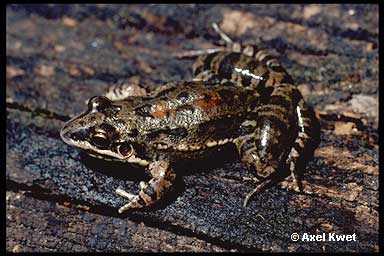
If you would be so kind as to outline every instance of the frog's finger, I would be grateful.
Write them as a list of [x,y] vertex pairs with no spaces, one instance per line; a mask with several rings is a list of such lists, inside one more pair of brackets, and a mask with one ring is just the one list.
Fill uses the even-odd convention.
[[121,213],[129,209],[134,208],[142,208],[143,206],[143,204],[139,202],[141,202],[139,195],[134,195],[127,192],[123,190],[118,188],[115,192],[119,195],[129,200],[130,202],[119,208],[118,212]]
[[118,209],[119,214],[120,213],[124,213],[122,212],[126,211],[131,208],[137,208],[132,206],[135,204],[132,202],[131,202],[127,204]]
[[121,196],[128,199],[129,200],[133,200],[135,197],[135,195],[129,193],[123,190],[118,188],[118,189],[115,190],[116,193]]

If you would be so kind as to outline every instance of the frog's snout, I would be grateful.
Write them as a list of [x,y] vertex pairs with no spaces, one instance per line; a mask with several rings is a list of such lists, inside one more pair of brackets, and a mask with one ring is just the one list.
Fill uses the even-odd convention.
[[70,145],[74,145],[76,141],[77,142],[80,141],[84,141],[87,135],[87,131],[86,133],[85,129],[79,129],[73,130],[71,126],[67,123],[60,131],[60,136],[64,142]]

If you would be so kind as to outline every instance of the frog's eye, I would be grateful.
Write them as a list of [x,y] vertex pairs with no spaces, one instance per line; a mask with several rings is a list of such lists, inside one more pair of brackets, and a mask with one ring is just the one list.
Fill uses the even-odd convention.
[[102,124],[92,127],[91,130],[92,134],[91,135],[91,143],[97,147],[101,149],[105,149],[108,148],[113,140],[117,135],[116,131],[114,127],[106,123],[102,123]]
[[110,106],[111,104],[111,100],[104,96],[95,96],[91,98],[88,103],[88,109],[91,111],[101,111],[106,108]]
[[134,150],[131,144],[125,143],[123,143],[117,146],[117,150],[119,154],[125,157],[128,157],[132,155],[134,151]]
[[92,144],[93,144],[97,147],[101,149],[105,149],[109,147],[110,143],[110,142],[105,133],[96,133],[92,136],[91,140]]

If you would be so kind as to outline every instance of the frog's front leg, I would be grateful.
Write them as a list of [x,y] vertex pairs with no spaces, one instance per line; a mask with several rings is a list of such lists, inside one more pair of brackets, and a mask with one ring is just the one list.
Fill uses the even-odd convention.
[[141,208],[146,207],[152,205],[161,199],[173,186],[174,180],[175,182],[176,175],[169,162],[162,160],[157,161],[153,162],[149,165],[150,174],[151,172],[152,177],[149,182],[140,182],[140,192],[136,195],[128,193],[121,189],[115,189],[117,194],[126,198],[131,202],[119,208],[118,212],[121,213],[129,209],[134,208]]

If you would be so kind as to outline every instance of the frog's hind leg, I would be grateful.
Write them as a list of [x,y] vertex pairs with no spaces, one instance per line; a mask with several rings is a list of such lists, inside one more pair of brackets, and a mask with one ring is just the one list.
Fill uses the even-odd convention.
[[121,213],[129,209],[136,208],[140,208],[147,207],[152,205],[164,197],[165,194],[172,189],[174,182],[176,178],[176,175],[169,163],[163,160],[159,160],[150,164],[149,168],[152,178],[149,182],[140,182],[140,192],[136,195],[128,193],[121,189],[116,189],[116,193],[121,196],[129,200],[129,203],[119,208],[118,212]]
[[286,162],[289,166],[293,180],[296,186],[296,190],[303,191],[303,187],[301,181],[302,172],[304,169],[309,159],[313,157],[314,151],[319,144],[320,140],[320,126],[312,108],[307,105],[302,97],[301,97],[296,108],[297,120],[298,125],[299,129],[298,135],[288,156]]
[[274,182],[275,183],[285,175],[287,170],[281,167],[287,158],[292,145],[297,136],[297,128],[294,124],[296,119],[293,110],[297,103],[295,95],[297,91],[293,85],[289,84],[280,84],[272,88],[273,90],[267,101],[263,104],[251,111],[255,113],[254,122],[248,120],[246,124],[254,126],[253,133],[241,139],[235,143],[238,149],[243,162],[250,168],[255,170],[256,174],[264,178],[262,183],[258,184],[256,188],[246,196],[244,203],[245,206],[254,194],[265,189]]
[[256,172],[256,177],[243,177],[243,180],[251,181],[257,184],[255,188],[245,196],[243,204],[243,207],[246,207],[254,195],[267,189],[277,182],[278,182],[279,178],[274,167],[270,166],[262,166],[261,162],[258,155],[258,149],[253,138],[248,138],[236,144],[239,150],[240,155],[242,156],[242,160],[249,169]]

